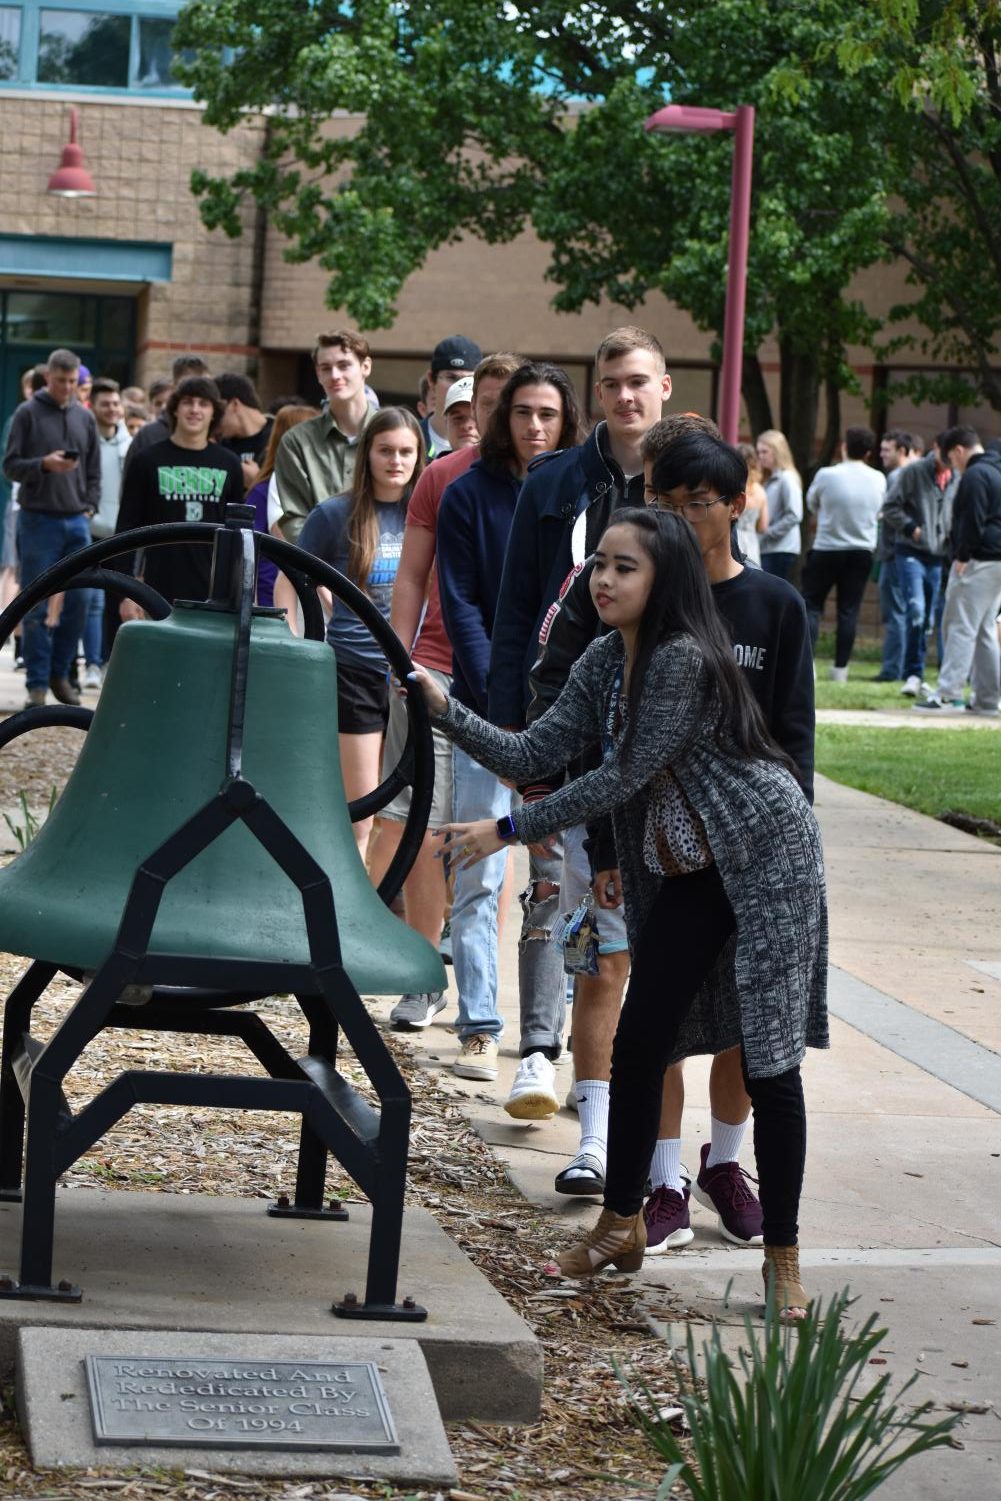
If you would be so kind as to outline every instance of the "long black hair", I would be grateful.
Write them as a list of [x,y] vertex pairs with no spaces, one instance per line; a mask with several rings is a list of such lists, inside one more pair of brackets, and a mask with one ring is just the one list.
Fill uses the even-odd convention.
[[796,774],[793,762],[771,737],[760,709],[735,661],[728,629],[714,602],[694,529],[684,518],[672,512],[649,508],[625,508],[615,512],[609,526],[631,525],[654,566],[654,578],[646,608],[639,625],[627,699],[628,719],[621,749],[625,755],[636,732],[643,681],[654,651],[668,637],[679,632],[692,636],[702,654],[721,709],[715,732],[717,744],[747,757],[778,761]]

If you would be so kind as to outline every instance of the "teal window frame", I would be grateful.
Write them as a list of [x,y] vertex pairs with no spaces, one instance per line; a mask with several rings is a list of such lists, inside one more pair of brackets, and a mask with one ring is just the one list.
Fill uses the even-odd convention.
[[[21,11],[19,60],[17,77],[0,81],[0,91],[27,88],[44,92],[69,92],[86,96],[101,96],[153,98],[192,98],[192,91],[179,85],[165,88],[141,88],[137,82],[140,54],[139,24],[141,20],[177,20],[184,0],[0,0],[4,7]],[[43,10],[81,12],[99,15],[127,15],[131,21],[129,59],[129,83],[123,86],[91,85],[64,82],[52,83],[38,81],[37,76],[40,35],[40,14]]]

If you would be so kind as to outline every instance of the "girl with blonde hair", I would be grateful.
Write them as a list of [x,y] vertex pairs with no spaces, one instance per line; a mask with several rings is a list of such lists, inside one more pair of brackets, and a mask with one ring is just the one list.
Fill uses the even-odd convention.
[[787,439],[781,431],[769,428],[758,436],[756,444],[757,455],[764,478],[768,512],[768,525],[760,538],[761,566],[767,572],[787,578],[801,550],[801,525],[803,517],[803,494],[801,478],[796,468]]

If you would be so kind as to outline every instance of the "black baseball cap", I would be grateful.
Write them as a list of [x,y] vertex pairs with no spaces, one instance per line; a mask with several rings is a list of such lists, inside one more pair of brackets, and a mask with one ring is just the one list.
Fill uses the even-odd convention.
[[454,335],[441,340],[434,349],[431,359],[431,367],[432,377],[445,370],[473,372],[482,359],[482,352],[479,346],[471,340],[461,335]]

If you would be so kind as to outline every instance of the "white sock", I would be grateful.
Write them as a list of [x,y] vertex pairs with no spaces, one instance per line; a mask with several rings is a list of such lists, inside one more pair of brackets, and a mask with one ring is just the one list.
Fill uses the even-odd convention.
[[659,1139],[655,1144],[650,1173],[651,1184],[654,1189],[663,1186],[681,1193],[684,1189],[681,1171],[681,1139]]
[[[575,1082],[575,1093],[577,1102],[581,1137],[579,1150],[597,1158],[604,1168],[606,1164],[609,1100],[609,1082],[600,1080],[584,1080]],[[570,1176],[577,1176],[576,1172],[571,1171]]]
[[707,1169],[719,1164],[738,1160],[747,1122],[734,1125],[719,1121],[711,1116],[711,1140],[706,1162]]

